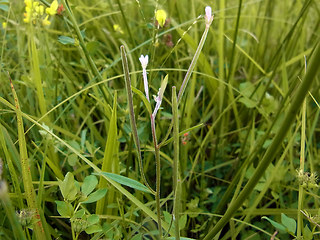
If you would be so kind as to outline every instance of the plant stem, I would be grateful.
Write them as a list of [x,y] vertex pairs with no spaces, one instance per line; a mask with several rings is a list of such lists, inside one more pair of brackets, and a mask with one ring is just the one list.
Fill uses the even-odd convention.
[[22,172],[23,183],[25,191],[27,203],[30,210],[34,210],[33,219],[33,227],[36,240],[44,240],[50,238],[49,234],[45,231],[43,225],[46,224],[45,220],[41,219],[39,209],[37,203],[36,194],[32,182],[32,177],[31,173],[28,159],[28,155],[25,136],[23,124],[22,114],[18,98],[11,79],[10,77],[10,82],[15,103],[17,119],[19,144],[20,156]]
[[122,62],[123,68],[126,86],[127,97],[128,101],[129,110],[130,122],[134,141],[137,149],[139,166],[142,177],[144,182],[153,194],[157,193],[150,187],[150,186],[147,181],[145,175],[144,175],[142,158],[140,145],[135,118],[132,93],[131,83],[128,65],[125,49],[123,45],[120,47]]
[[218,232],[222,229],[232,216],[243,203],[248,196],[252,191],[255,186],[277,153],[290,127],[294,120],[296,115],[300,108],[303,102],[305,97],[308,92],[319,69],[320,53],[320,46],[318,45],[315,50],[311,59],[309,67],[305,76],[304,80],[300,86],[284,119],[280,128],[267,151],[260,162],[256,170],[251,178],[245,186],[237,198],[229,207],[222,218],[215,225],[203,239],[206,240],[213,239]]
[[[301,142],[300,161],[300,165],[299,176],[304,174],[304,168],[305,156],[306,132],[305,134],[306,128],[306,98],[303,103],[302,110],[302,116],[301,135]],[[304,183],[300,182],[299,187],[298,203],[297,220],[297,236],[298,240],[301,236],[301,235],[303,224],[303,216],[301,212],[301,211],[303,207],[303,201],[304,189],[302,184]]]
[[173,123],[173,128],[174,150],[173,172],[173,185],[174,199],[173,197],[174,204],[174,208],[173,212],[175,229],[175,240],[180,240],[179,218],[180,210],[180,187],[181,183],[179,171],[179,126],[178,111],[178,107],[176,91],[176,87],[174,85],[172,88],[172,101]]
[[[185,76],[181,86],[179,90],[177,101],[178,107],[185,90],[190,78],[193,71],[195,67],[206,39],[210,28],[211,22],[210,25],[206,25],[206,27],[200,41],[197,49]],[[173,121],[171,121],[170,125],[166,134],[164,138],[160,144],[159,142],[159,145],[160,147],[164,145],[165,142],[168,138],[170,134],[173,127]]]
[[157,142],[156,132],[155,125],[155,120],[153,114],[150,115],[151,123],[151,128],[154,146],[155,151],[156,165],[156,196],[155,194],[156,201],[156,205],[158,221],[158,227],[160,239],[162,239],[162,235],[161,218],[160,199],[161,171],[160,152],[160,148]]

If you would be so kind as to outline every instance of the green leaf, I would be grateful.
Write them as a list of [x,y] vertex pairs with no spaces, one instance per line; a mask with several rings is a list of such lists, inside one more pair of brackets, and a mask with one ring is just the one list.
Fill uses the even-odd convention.
[[247,108],[252,108],[256,107],[258,99],[257,96],[258,94],[258,90],[255,90],[255,86],[250,82],[243,82],[245,83],[241,83],[239,87],[239,90],[242,96],[239,100],[239,102],[243,103]]
[[[114,93],[113,106],[110,121],[108,128],[107,140],[106,142],[103,160],[101,168],[101,172],[110,172],[119,173],[120,163],[118,155],[119,147],[118,141],[117,114],[117,92]],[[106,179],[102,177],[100,177],[98,188],[103,189],[108,187],[109,191],[108,196],[97,201],[96,207],[96,211],[95,213],[100,215],[102,214],[113,215],[112,210],[106,208],[106,206],[113,203],[115,199],[114,196],[114,189],[111,185],[109,187]]]
[[282,213],[281,214],[281,223],[287,228],[288,232],[289,233],[293,235],[295,234],[296,230],[296,221],[292,218],[289,217]]
[[286,227],[283,225],[270,219],[270,218],[264,216],[260,219],[266,219],[268,221],[277,229],[282,233],[286,233],[287,231]]
[[77,192],[77,188],[76,188],[73,174],[70,172],[68,172],[65,177],[63,181],[62,181],[58,179],[60,191],[61,191],[62,195],[66,201],[67,200],[72,201],[76,199]]
[[67,36],[59,36],[58,39],[59,42],[64,45],[75,45],[75,39]]
[[[187,221],[187,215],[182,215],[179,219],[179,228],[181,231],[184,227],[185,228]],[[168,225],[169,223],[170,225],[173,220],[173,217],[172,216],[169,212],[165,211],[163,211],[164,219],[166,223],[167,221]],[[172,226],[173,228],[175,227],[173,226]]]
[[85,214],[85,209],[81,209],[75,213],[72,218],[74,219],[77,218],[82,218]]
[[87,220],[88,224],[89,225],[93,225],[98,223],[99,221],[99,216],[95,214],[93,214],[89,216]]
[[6,12],[10,11],[9,10],[9,6],[8,5],[0,4],[0,9]]
[[83,203],[92,203],[97,201],[104,197],[107,192],[107,189],[100,189],[96,191],[89,195],[86,201],[81,202]]
[[105,172],[101,172],[103,173],[94,173],[97,175],[102,175],[106,176],[112,180],[121,184],[135,189],[138,190],[146,192],[151,193],[149,189],[145,186],[139,182],[135,180],[129,178],[116,174]]
[[166,88],[168,81],[168,76],[167,74],[161,84],[161,88],[160,86],[158,97],[159,95],[160,99],[163,99],[164,92]]
[[68,203],[63,201],[55,201],[55,202],[57,205],[57,210],[60,215],[64,217],[71,217],[73,213],[73,208],[71,204],[72,203]]
[[187,215],[182,215],[179,219],[179,229],[182,230],[185,228],[187,221]]
[[167,211],[163,211],[164,218],[165,222],[167,222],[169,225],[173,220],[172,219],[172,215],[168,212]]
[[239,102],[243,103],[247,108],[252,108],[256,107],[257,103],[258,102],[255,102],[252,100],[246,97],[241,97],[239,100]]
[[98,182],[97,178],[93,175],[90,175],[85,178],[83,183],[81,187],[81,192],[87,196],[93,191],[98,183]]
[[88,234],[90,234],[102,231],[102,227],[99,225],[92,225],[88,227],[85,229],[85,232]]
[[72,167],[73,167],[77,164],[78,160],[78,156],[75,154],[73,153],[69,155],[67,160],[69,165]]
[[303,230],[303,239],[306,240],[311,240],[313,239],[313,235],[311,231],[308,226],[309,225],[305,225],[304,229]]
[[143,102],[146,107],[149,114],[150,116],[152,113],[151,105],[150,103],[147,99],[145,95],[139,90],[136,88],[132,86],[131,87],[133,92],[139,96]]

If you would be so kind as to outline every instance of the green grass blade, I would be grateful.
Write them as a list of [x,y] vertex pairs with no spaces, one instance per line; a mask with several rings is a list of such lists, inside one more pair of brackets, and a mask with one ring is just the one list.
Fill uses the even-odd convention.
[[37,203],[36,194],[32,182],[32,178],[29,165],[28,158],[27,148],[24,130],[23,123],[22,115],[21,113],[19,101],[11,79],[10,78],[11,87],[15,102],[17,119],[18,125],[18,135],[19,141],[20,157],[22,169],[22,174],[26,197],[27,203],[29,208],[35,211],[33,218],[34,224],[33,224],[36,240],[48,239],[50,238],[48,234],[44,229],[46,228],[46,223],[44,219],[40,217],[40,212]]
[[[108,134],[104,155],[101,171],[105,172],[109,172],[119,174],[120,166],[118,156],[118,145],[117,112],[117,91],[114,95],[114,100],[112,113],[109,125]],[[112,209],[106,207],[113,203],[115,194],[114,189],[109,189],[108,195],[98,201],[96,207],[96,214],[102,215],[103,214],[112,214]],[[99,189],[107,188],[107,182],[104,178],[100,177],[99,185]]]
[[173,206],[174,204],[174,208],[173,212],[174,216],[175,236],[175,239],[180,240],[180,230],[179,226],[181,198],[180,194],[181,182],[179,170],[179,147],[180,143],[179,136],[179,126],[178,107],[176,91],[176,86],[172,87],[172,103],[173,121],[173,125],[174,153],[173,174],[173,183],[174,201]]

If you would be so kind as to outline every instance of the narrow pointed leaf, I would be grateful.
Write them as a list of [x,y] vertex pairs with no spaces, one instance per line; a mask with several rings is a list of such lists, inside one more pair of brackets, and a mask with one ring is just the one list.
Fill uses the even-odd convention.
[[150,193],[152,192],[145,186],[139,182],[135,180],[129,178],[116,174],[105,172],[100,172],[102,173],[97,173],[97,175],[102,175],[106,176],[116,182],[121,184],[135,189],[138,190]]

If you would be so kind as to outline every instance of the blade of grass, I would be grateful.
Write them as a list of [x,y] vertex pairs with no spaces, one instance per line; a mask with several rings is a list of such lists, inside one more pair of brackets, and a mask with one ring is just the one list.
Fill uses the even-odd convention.
[[[109,125],[106,145],[102,164],[101,171],[119,174],[119,169],[120,169],[118,157],[118,150],[117,145],[118,147],[117,124],[117,91],[114,95],[114,100],[112,113]],[[112,215],[114,210],[111,208],[107,208],[108,205],[113,203],[114,201],[115,189],[109,188],[108,195],[97,201],[96,208],[96,214],[101,215],[105,214]],[[107,182],[101,175],[99,185],[99,189],[107,188]]]
[[173,181],[174,203],[174,207],[173,214],[174,218],[175,234],[175,238],[176,240],[180,240],[180,231],[179,227],[180,211],[181,200],[180,197],[180,188],[181,182],[179,170],[179,142],[180,144],[179,137],[179,128],[178,107],[176,91],[176,87],[174,85],[172,88],[172,102],[173,122],[173,126],[174,152],[173,173]]
[[[302,111],[302,119],[301,124],[302,122],[301,129],[301,141],[300,160],[300,164],[299,175],[302,174],[303,176],[305,169],[304,171],[305,156],[306,136],[306,98],[303,102]],[[303,216],[301,212],[303,208],[303,204],[304,202],[303,198],[304,194],[304,188],[301,182],[300,181],[299,186],[298,202],[297,221],[297,238],[301,238],[302,231],[303,227]]]
[[39,209],[37,205],[36,194],[32,182],[32,178],[28,160],[28,157],[26,141],[24,133],[23,121],[18,98],[11,79],[10,77],[10,82],[12,91],[14,98],[16,108],[16,112],[18,125],[18,136],[19,142],[20,156],[22,171],[23,182],[25,190],[27,203],[29,208],[35,211],[33,215],[33,219],[34,223],[33,225],[36,239],[40,240],[45,239],[50,239],[49,233],[44,230],[45,229],[44,225],[46,225],[45,219],[40,216]]

